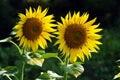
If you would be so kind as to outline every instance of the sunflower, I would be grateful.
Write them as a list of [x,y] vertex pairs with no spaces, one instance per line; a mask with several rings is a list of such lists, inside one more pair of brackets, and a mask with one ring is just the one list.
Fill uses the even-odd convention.
[[39,46],[43,49],[44,49],[47,47],[47,43],[46,39],[47,40],[51,42],[51,38],[49,38],[54,36],[49,33],[56,31],[56,30],[51,27],[53,27],[56,25],[51,22],[53,22],[56,20],[51,19],[55,16],[51,15],[47,15],[46,17],[46,15],[48,11],[47,7],[46,9],[42,11],[41,7],[39,5],[38,8],[33,11],[31,7],[28,9],[26,9],[26,14],[19,13],[20,21],[16,24],[18,25],[15,25],[13,29],[17,30],[16,31],[16,36],[14,37],[18,37],[18,39],[20,42],[20,44],[18,44],[28,50],[32,49],[34,52],[37,51],[37,50]]
[[98,28],[98,27],[100,24],[93,25],[93,24],[96,20],[96,18],[93,19],[89,21],[87,21],[89,16],[89,14],[88,13],[84,13],[81,17],[80,14],[80,12],[74,12],[73,17],[70,12],[66,15],[66,17],[65,18],[61,17],[62,23],[58,22],[57,28],[58,30],[59,31],[55,33],[58,34],[57,39],[58,39],[55,44],[55,45],[59,44],[58,48],[62,53],[63,56],[65,56],[65,60],[68,56],[70,59],[70,61],[71,63],[76,61],[78,57],[81,61],[83,61],[84,63],[85,56],[89,59],[91,56],[91,52],[97,52],[99,49],[98,45],[102,44],[102,43],[98,41],[102,36],[96,33],[99,32],[103,29]]

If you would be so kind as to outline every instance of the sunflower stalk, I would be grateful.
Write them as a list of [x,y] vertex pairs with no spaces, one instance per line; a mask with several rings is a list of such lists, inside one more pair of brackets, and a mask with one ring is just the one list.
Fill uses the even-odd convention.
[[60,64],[64,64],[64,63],[58,56],[56,58],[62,63]]
[[11,40],[10,39],[10,43],[14,44],[18,50],[21,55],[22,53],[22,52],[20,48],[16,43]]
[[[65,60],[65,66],[67,67],[69,63],[69,55]],[[64,76],[64,80],[67,80],[68,73],[65,69]]]
[[20,80],[24,80],[24,72],[25,66],[25,62],[23,60],[20,70]]
[[[24,75],[25,63],[23,60],[21,63],[21,67],[19,68],[20,76],[20,80],[24,80]],[[22,50],[20,48],[16,43],[11,40],[9,42],[15,45],[18,50],[20,54],[22,54]]]

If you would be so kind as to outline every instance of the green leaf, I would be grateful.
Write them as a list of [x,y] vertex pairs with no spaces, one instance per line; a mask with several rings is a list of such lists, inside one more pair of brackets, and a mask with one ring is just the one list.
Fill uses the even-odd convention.
[[117,67],[120,68],[120,66]]
[[36,65],[42,67],[44,60],[45,59],[37,58],[32,58],[28,60],[27,63],[31,65]]
[[69,72],[71,74],[75,76],[76,78],[84,72],[84,69],[82,65],[80,64],[74,64],[70,65],[70,67],[71,68]]
[[4,73],[8,72],[0,67],[0,75],[1,77]]
[[68,73],[76,77],[76,78],[84,72],[84,70],[83,66],[79,63],[77,62],[78,63],[69,64],[68,67]]
[[115,75],[113,79],[115,79],[120,78],[120,71],[119,73]]
[[0,43],[9,42],[10,42],[12,38],[10,37],[0,40]]
[[63,76],[61,76],[56,73],[52,71],[48,70],[47,72],[42,72],[40,76],[38,76],[40,77],[35,80],[56,80],[58,78],[63,78]]
[[42,59],[47,59],[52,57],[57,58],[58,56],[58,54],[56,53],[46,53],[42,55],[41,56]]
[[36,53],[43,54],[45,53],[45,50],[43,50],[40,49],[36,51],[38,52]]
[[9,77],[11,76],[15,76],[16,73],[17,75],[17,68],[14,66],[7,66],[9,67],[1,68],[0,66],[0,76],[3,76],[1,77],[5,76],[11,80],[13,80]]
[[32,65],[36,65],[42,67],[43,63],[44,63],[44,59],[41,59],[41,54],[37,53],[27,52],[24,56],[23,54],[23,59],[21,60],[23,60],[29,64]]
[[116,61],[116,62],[120,62],[120,59]]
[[48,73],[44,72],[42,72],[40,76],[38,76],[40,77],[35,80],[38,80],[40,79],[45,80],[43,79],[49,80],[51,78]]
[[17,72],[17,68],[14,66],[9,66],[3,69],[7,71],[6,73],[9,74],[15,74]]
[[48,70],[47,73],[53,78],[63,78],[63,76],[61,76],[56,73],[52,71]]

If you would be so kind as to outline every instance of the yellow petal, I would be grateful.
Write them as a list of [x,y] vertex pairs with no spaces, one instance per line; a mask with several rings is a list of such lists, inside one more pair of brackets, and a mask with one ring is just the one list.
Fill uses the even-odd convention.
[[77,53],[74,53],[77,51],[75,49],[71,49],[70,52],[70,62],[72,63],[76,61],[77,59]]
[[86,25],[92,25],[96,20],[96,18],[94,18],[94,19],[89,21],[84,24]]
[[89,16],[89,14],[85,13],[80,17],[80,24],[84,24],[87,20]]
[[78,52],[79,53],[78,56],[83,63],[84,61],[84,55],[81,49],[79,49]]
[[88,59],[89,59],[90,56],[91,58],[91,54],[89,49],[84,45],[82,46],[82,50],[84,54],[84,56],[85,54]]

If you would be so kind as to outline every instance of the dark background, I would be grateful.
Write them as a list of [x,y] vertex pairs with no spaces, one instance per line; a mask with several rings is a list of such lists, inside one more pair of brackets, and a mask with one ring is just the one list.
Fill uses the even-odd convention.
[[[29,6],[37,8],[39,4],[40,5],[41,5],[43,9],[48,8],[49,8],[49,10],[48,14],[54,14],[55,18],[57,21],[61,21],[60,18],[62,15],[63,17],[70,11],[72,12],[77,11],[75,12],[79,11],[81,12],[81,16],[84,12],[88,12],[90,15],[88,20],[90,20],[96,17],[97,17],[97,19],[96,23],[101,23],[100,28],[103,28],[103,31],[100,33],[104,36],[103,37],[101,40],[101,41],[103,44],[104,45],[100,46],[101,49],[98,54],[96,54],[92,53],[92,58],[88,60],[86,58],[86,60],[83,66],[84,66],[85,70],[83,74],[75,80],[112,80],[115,74],[116,74],[120,71],[117,66],[120,64],[116,62],[120,57],[120,13],[120,5],[118,0],[1,0],[0,3],[0,39],[5,39],[3,38],[9,37],[13,27],[15,26],[19,19],[18,17],[18,13],[25,13],[25,8],[29,8]],[[5,43],[3,44],[4,43],[0,44],[0,66],[4,67],[10,65],[14,65],[17,59],[17,54],[15,54],[16,50],[15,47],[8,43],[6,45]],[[51,48],[53,47],[49,42],[49,46],[51,46],[47,49],[45,50],[48,51],[55,52],[56,50]],[[56,66],[54,63],[52,66]],[[32,70],[27,73],[34,71]],[[58,73],[59,73],[59,71],[55,71]],[[28,76],[30,77],[30,73]],[[73,76],[73,80],[75,79]],[[53,69],[56,70],[58,69]],[[30,79],[33,80],[35,79]]]

